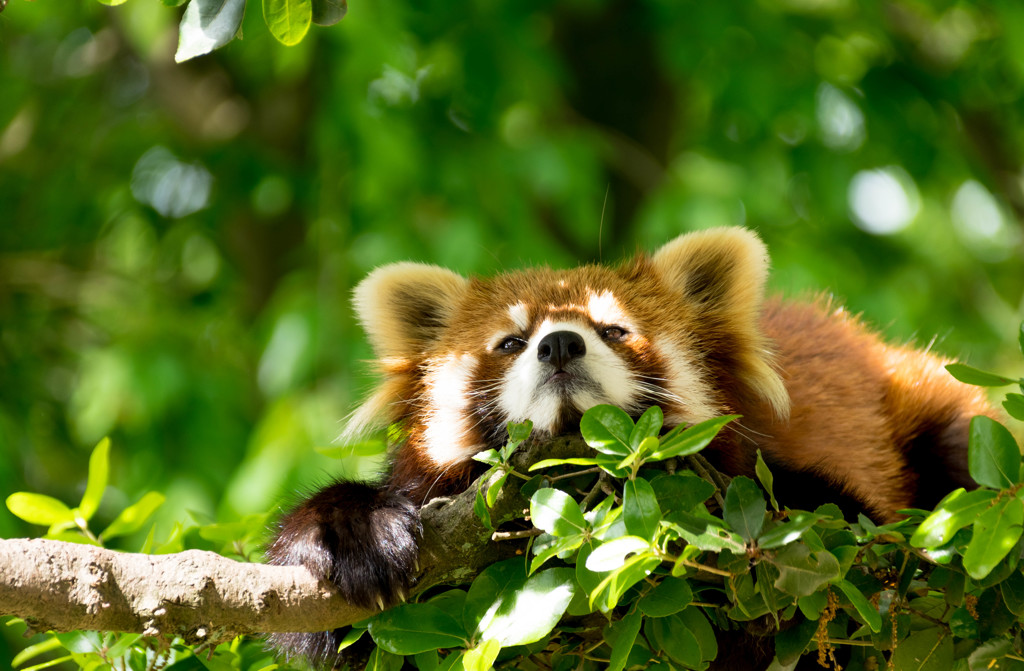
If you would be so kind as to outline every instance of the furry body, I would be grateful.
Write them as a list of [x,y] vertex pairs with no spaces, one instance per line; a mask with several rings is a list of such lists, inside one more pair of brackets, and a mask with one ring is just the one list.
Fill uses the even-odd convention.
[[[529,269],[486,279],[468,279],[432,265],[396,264],[378,269],[356,288],[355,305],[378,358],[383,382],[352,418],[350,437],[397,422],[405,436],[394,452],[392,473],[380,487],[337,481],[284,516],[267,554],[271,564],[305,565],[317,576],[334,581],[348,600],[361,605],[385,607],[403,598],[417,558],[418,508],[432,497],[463,491],[477,470],[473,454],[503,444],[507,422],[532,420],[536,434],[575,431],[581,412],[599,403],[612,403],[637,416],[650,405],[662,406],[668,427],[734,412],[743,416],[734,430],[723,432],[705,453],[729,474],[752,474],[758,448],[776,475],[775,490],[782,504],[806,508],[836,497],[882,521],[893,520],[901,507],[931,507],[952,488],[973,485],[965,466],[969,419],[991,411],[980,391],[950,378],[939,358],[918,350],[887,345],[847,313],[824,302],[792,303],[762,298],[768,262],[765,247],[750,230],[727,228],[680,236],[649,256],[643,254],[617,267],[587,266],[567,270]],[[271,642],[291,653],[304,654],[316,664],[333,661],[336,643],[327,632],[315,635],[280,635]]]

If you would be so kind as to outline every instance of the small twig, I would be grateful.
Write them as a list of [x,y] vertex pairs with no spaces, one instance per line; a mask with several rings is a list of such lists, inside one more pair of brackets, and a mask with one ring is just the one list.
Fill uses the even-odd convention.
[[604,490],[606,484],[604,484],[608,477],[606,473],[602,471],[597,481],[585,497],[580,502],[581,511],[587,512],[598,497]]
[[552,483],[557,481],[595,473],[600,473],[604,471],[598,467],[593,467],[585,470],[573,472],[551,477],[549,475],[549,479]]
[[491,539],[493,541],[499,541],[514,540],[539,536],[545,532],[536,528],[516,531],[496,531],[492,534]]
[[714,496],[719,506],[724,509],[724,501],[722,493],[726,491],[728,484],[717,470],[715,470],[705,458],[698,454],[694,454],[687,457],[692,468],[699,476],[714,485],[716,489]]
[[736,575],[724,570],[702,564],[700,563],[680,558],[675,561],[691,568],[717,575],[730,578]]
[[[845,645],[865,647],[874,647],[874,643],[870,641],[864,641],[849,639],[830,638],[826,638],[824,642],[834,645]],[[820,639],[816,636],[813,640],[820,642]]]

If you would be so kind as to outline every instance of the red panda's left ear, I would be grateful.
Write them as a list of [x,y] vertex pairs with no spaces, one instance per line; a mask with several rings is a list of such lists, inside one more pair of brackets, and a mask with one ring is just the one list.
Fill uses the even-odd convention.
[[437,266],[407,262],[401,262],[380,267],[367,276],[354,290],[354,304],[359,318],[378,357],[382,359],[411,357],[421,353],[435,342],[449,322],[468,285],[468,280],[449,270]]
[[727,337],[717,342],[731,342],[730,357],[740,373],[739,377],[752,391],[770,404],[778,416],[788,416],[789,396],[773,364],[770,345],[762,333],[759,322],[769,264],[767,249],[758,236],[750,230],[737,227],[723,227],[682,235],[666,244],[653,255],[652,262],[666,284],[679,293],[699,323],[727,330]]

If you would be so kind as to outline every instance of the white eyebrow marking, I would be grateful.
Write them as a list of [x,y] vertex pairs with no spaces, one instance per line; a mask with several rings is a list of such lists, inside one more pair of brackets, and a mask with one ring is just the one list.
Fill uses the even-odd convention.
[[521,331],[526,331],[529,326],[529,312],[527,307],[522,301],[509,307],[508,312],[510,317],[516,326]]
[[605,290],[599,294],[591,290],[587,305],[587,312],[592,321],[597,324],[624,324],[628,322],[628,317],[611,291]]

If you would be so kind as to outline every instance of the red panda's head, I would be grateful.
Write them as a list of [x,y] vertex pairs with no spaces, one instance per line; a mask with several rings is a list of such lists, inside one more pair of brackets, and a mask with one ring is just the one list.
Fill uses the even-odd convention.
[[385,379],[355,415],[346,433],[351,436],[384,423],[399,422],[438,467],[466,460],[480,450],[502,444],[506,422],[532,420],[535,431],[554,433],[572,429],[582,412],[596,404],[611,403],[637,415],[650,405],[661,405],[669,425],[699,421],[732,410],[737,403],[762,402],[780,416],[788,412],[788,394],[772,366],[770,348],[757,325],[767,269],[766,249],[753,232],[736,228],[723,228],[680,236],[649,256],[641,255],[616,267],[590,265],[568,270],[527,269],[485,279],[467,279],[441,267],[401,262],[376,269],[354,291],[357,312],[377,355]]

